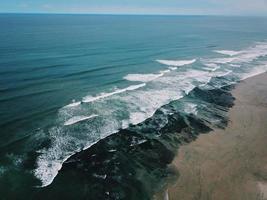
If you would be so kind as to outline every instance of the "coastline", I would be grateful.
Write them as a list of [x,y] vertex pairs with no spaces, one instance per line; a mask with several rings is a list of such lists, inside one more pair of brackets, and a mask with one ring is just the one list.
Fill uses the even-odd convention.
[[209,199],[222,200],[220,199],[236,200],[267,199],[267,150],[266,146],[267,136],[267,72],[254,77],[249,78],[237,84],[235,89],[231,92],[235,98],[235,105],[229,110],[229,121],[228,126],[224,129],[217,129],[207,134],[200,135],[195,141],[180,147],[176,156],[170,167],[176,169],[179,174],[179,178],[174,182],[169,183],[164,192],[161,192],[155,196],[155,199],[180,199],[189,200],[194,199],[203,200]]

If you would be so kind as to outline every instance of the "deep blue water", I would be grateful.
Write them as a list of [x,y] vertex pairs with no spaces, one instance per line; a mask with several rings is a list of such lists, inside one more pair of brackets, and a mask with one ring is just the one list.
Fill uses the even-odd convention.
[[[155,111],[186,96],[194,89],[198,87],[203,89],[218,88],[235,83],[242,79],[267,71],[267,18],[250,17],[166,16],[125,16],[103,15],[72,15],[0,14],[0,21],[0,188],[7,198],[17,194],[27,195],[32,192],[32,186],[46,186],[52,183],[64,161],[77,152],[89,148],[100,140],[129,126],[138,124],[152,117]],[[198,115],[199,102],[191,98],[189,102],[179,104],[175,111]]]

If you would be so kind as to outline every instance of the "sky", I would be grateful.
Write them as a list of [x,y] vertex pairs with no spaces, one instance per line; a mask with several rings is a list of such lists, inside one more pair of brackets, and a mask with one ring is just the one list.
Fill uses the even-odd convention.
[[267,16],[267,0],[0,0],[0,12],[3,13],[79,13],[102,14],[146,14],[181,15],[256,15],[254,16],[263,15]]

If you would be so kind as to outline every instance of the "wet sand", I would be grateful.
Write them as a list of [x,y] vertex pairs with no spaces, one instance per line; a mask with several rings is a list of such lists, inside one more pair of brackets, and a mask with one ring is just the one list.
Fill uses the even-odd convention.
[[215,130],[208,134],[202,135],[195,141],[180,148],[178,154],[171,167],[175,167],[179,172],[179,179],[174,183],[170,183],[165,192],[156,197],[156,199],[185,200],[263,200],[267,199],[267,73],[247,79],[238,84],[232,93],[236,99],[234,107],[229,112],[230,121],[225,130]]

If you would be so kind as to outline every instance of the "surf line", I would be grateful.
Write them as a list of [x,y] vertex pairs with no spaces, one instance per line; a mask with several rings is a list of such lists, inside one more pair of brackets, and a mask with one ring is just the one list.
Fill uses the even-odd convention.
[[143,84],[133,85],[132,85],[126,88],[122,89],[118,89],[113,92],[107,93],[101,93],[100,95],[96,96],[88,96],[83,98],[82,101],[74,102],[63,107],[64,108],[69,108],[78,106],[85,103],[88,103],[103,99],[114,95],[129,91],[132,91],[140,88],[146,86],[146,83],[141,83]]

